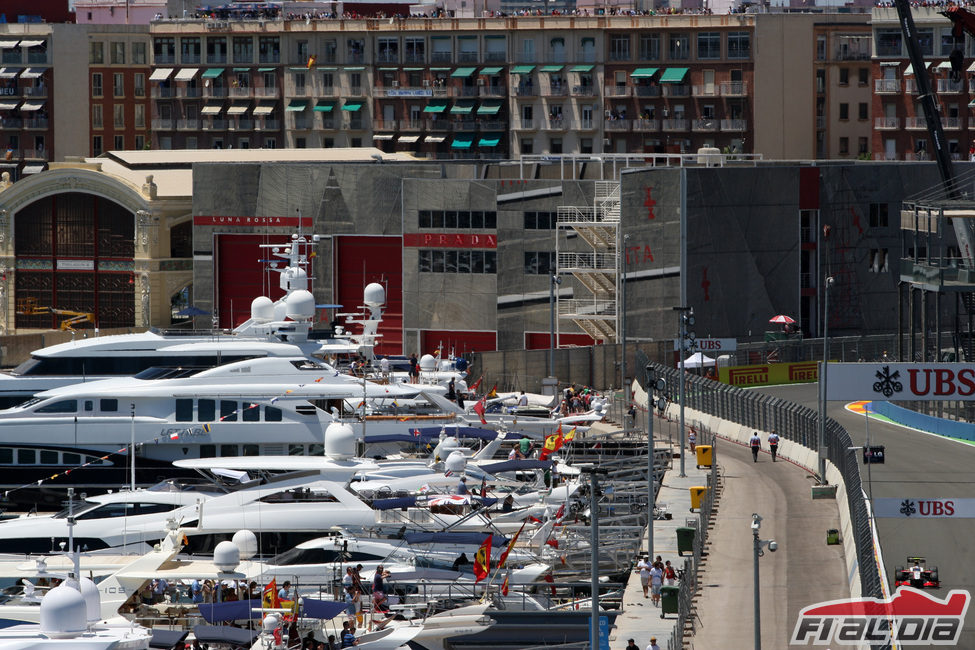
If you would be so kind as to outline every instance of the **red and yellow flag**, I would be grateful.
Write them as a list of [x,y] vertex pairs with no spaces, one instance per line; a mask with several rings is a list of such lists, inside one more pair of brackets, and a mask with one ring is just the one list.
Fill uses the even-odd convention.
[[503,596],[507,596],[509,592],[509,574],[506,573],[501,586],[501,592]]
[[500,556],[497,565],[499,569],[504,567],[508,556],[512,549],[513,549],[518,538],[527,523],[527,519],[513,537],[506,548]]
[[488,398],[495,398],[498,396],[496,391],[497,387],[497,384],[495,384],[487,395]]
[[276,579],[272,579],[265,587],[262,593],[262,607],[267,608],[280,608],[280,603],[278,597],[278,590],[276,584]]
[[564,435],[563,442],[570,442],[575,439],[574,438],[576,431],[576,427],[573,427],[569,432]]
[[489,535],[479,548],[475,555],[473,566],[473,571],[476,577],[475,584],[488,576],[490,569],[490,565],[491,551],[493,535]]
[[310,69],[315,66],[315,65],[317,61],[317,55],[311,55],[308,59],[306,66],[307,69]]
[[547,437],[546,437],[543,449],[542,450],[539,455],[539,460],[545,460],[553,453],[559,450],[562,446],[564,441],[561,431],[561,423],[557,432]]

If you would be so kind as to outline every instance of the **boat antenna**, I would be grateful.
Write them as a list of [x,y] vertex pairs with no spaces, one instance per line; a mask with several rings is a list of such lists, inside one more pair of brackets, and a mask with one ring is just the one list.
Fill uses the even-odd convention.
[[68,502],[68,515],[66,523],[68,530],[68,554],[73,562],[74,579],[79,581],[79,590],[80,588],[80,580],[81,576],[80,567],[80,554],[75,552],[74,543],[74,538],[73,529],[76,524],[73,511],[74,491],[73,487],[67,488]]

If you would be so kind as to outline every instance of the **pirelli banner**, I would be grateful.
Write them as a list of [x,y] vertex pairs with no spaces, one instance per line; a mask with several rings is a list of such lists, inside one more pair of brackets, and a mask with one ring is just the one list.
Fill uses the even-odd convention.
[[829,363],[827,371],[827,401],[853,401],[864,400],[887,401],[966,401],[975,400],[975,367],[968,364],[942,363]]
[[800,363],[789,363],[724,367],[719,368],[719,382],[741,387],[816,382],[818,378],[818,362],[804,362]]

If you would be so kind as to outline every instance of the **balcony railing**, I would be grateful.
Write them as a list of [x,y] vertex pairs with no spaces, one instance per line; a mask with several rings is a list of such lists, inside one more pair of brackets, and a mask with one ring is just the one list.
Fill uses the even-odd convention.
[[176,92],[176,97],[187,98],[199,98],[201,95],[201,89],[198,87],[177,87]]
[[640,85],[633,88],[633,94],[637,97],[660,97],[662,94],[661,86],[657,85],[650,85],[644,86]]
[[355,64],[364,63],[364,53],[360,52],[347,52],[346,59],[346,63],[357,63]]
[[630,96],[630,87],[625,85],[606,85],[604,92],[606,97],[626,97]]
[[596,90],[595,86],[591,85],[580,85],[572,87],[572,96],[581,97],[592,97],[596,96]]
[[431,55],[431,61],[435,63],[448,63],[453,61],[453,56],[452,52],[433,52]]
[[453,123],[453,131],[476,131],[479,125],[477,121],[473,120],[455,120]]
[[164,87],[156,86],[151,89],[151,94],[150,92],[152,98],[172,98],[174,95],[174,89],[171,87]]
[[404,54],[404,63],[416,63],[421,64],[425,63],[426,58],[425,53],[421,52],[417,52],[413,53],[408,52]]
[[905,129],[926,129],[927,127],[925,118],[913,117],[906,117],[905,120]]
[[719,95],[719,89],[717,85],[713,83],[708,84],[698,85],[692,85],[692,94],[696,97],[713,97]]
[[0,129],[15,130],[20,130],[23,126],[23,118],[7,117],[2,117],[0,120]]
[[191,118],[187,119],[181,119],[177,120],[177,130],[200,130],[201,122],[199,118]]
[[961,93],[966,91],[966,86],[965,82],[961,80],[956,82],[950,79],[937,79],[937,92],[942,93]]
[[280,96],[280,89],[276,87],[266,87],[263,86],[254,88],[254,96],[260,98],[276,98]]
[[659,121],[655,119],[640,119],[633,120],[633,131],[658,131],[660,127]]
[[359,97],[364,95],[363,88],[362,86],[351,86],[350,89],[350,96],[354,96]]
[[471,63],[480,61],[478,52],[463,51],[458,53],[457,58],[458,61],[461,62]]
[[492,52],[490,51],[485,53],[485,62],[502,62],[507,61],[507,56],[506,52]]
[[897,153],[888,153],[883,151],[881,152],[874,152],[872,155],[872,160],[882,160],[880,161],[889,160],[898,160]]
[[48,97],[48,90],[47,86],[28,86],[23,88],[22,89],[23,95],[27,96],[36,97]]
[[327,117],[323,116],[321,119],[321,129],[326,130],[336,130],[338,122],[334,117]]
[[514,121],[515,129],[520,130],[535,130],[538,128],[537,121],[533,119],[518,118]]
[[689,121],[686,119],[664,119],[662,122],[662,131],[673,131],[677,132],[682,131],[687,131],[689,126]]
[[[28,129],[32,129],[45,130],[49,128],[49,118],[32,117],[30,118],[24,118],[23,123],[23,128]],[[4,120],[5,125],[7,120]]]
[[911,78],[904,79],[904,84],[905,92],[911,94],[916,95],[919,93],[917,84],[915,79],[913,77]]
[[249,87],[241,87],[232,87],[228,88],[228,96],[232,98],[248,98],[252,97],[252,89]]
[[521,97],[531,97],[538,96],[538,92],[537,88],[533,85],[520,85],[515,88],[515,92],[516,96]]
[[468,97],[474,97],[478,96],[478,86],[461,86],[452,88],[454,92],[453,96]]
[[595,121],[591,118],[584,118],[577,121],[576,125],[579,130],[588,131],[594,130],[596,127]]
[[686,97],[690,96],[690,86],[683,84],[668,84],[663,87],[663,97]]
[[955,130],[961,128],[961,117],[941,117],[942,124],[944,129],[949,130]]
[[157,131],[160,130],[173,130],[175,126],[175,120],[172,119],[156,118],[151,120],[152,129]]
[[22,157],[26,159],[34,159],[47,160],[49,155],[48,151],[43,148],[37,149],[22,149]]
[[427,121],[427,127],[429,130],[440,131],[450,131],[452,127],[452,122],[448,120],[440,119],[433,119]]
[[153,62],[157,65],[164,64],[175,64],[176,60],[175,54],[156,54],[153,58]]
[[202,120],[202,130],[207,131],[226,131],[228,128],[228,120],[221,118],[211,118]]
[[400,122],[396,120],[383,120],[373,120],[373,130],[378,131],[393,131],[397,130]]
[[742,81],[733,81],[731,82],[720,82],[719,87],[721,96],[729,97],[742,96],[747,95],[747,83]]
[[901,89],[900,80],[898,79],[875,79],[875,93],[884,93],[888,94],[895,93],[899,93]]
[[250,118],[237,118],[239,119],[229,121],[228,130],[235,131],[250,131],[254,130],[254,119]]
[[875,129],[896,129],[900,128],[900,119],[897,117],[879,117],[875,119]]
[[221,86],[212,86],[203,88],[203,96],[209,98],[224,98],[228,96],[228,88]]
[[272,131],[276,131],[281,129],[281,119],[263,119],[256,121],[260,124],[255,124],[255,129],[260,128],[261,130]]
[[479,95],[482,97],[503,97],[507,95],[507,90],[505,86],[479,86]]
[[292,94],[296,97],[307,97],[311,95],[311,87],[306,85],[301,86],[295,86]]
[[482,120],[484,119],[478,121],[479,127],[482,131],[505,131],[508,129],[508,125],[507,121],[499,120]]
[[693,120],[692,125],[692,130],[696,132],[712,132],[718,130],[718,120],[711,118],[702,118]]
[[550,84],[547,90],[544,94],[544,96],[567,96],[568,92],[568,87],[564,84]]
[[414,131],[419,130],[423,128],[423,119],[407,119],[399,121],[399,130]]
[[377,54],[376,61],[378,63],[388,63],[399,64],[399,54],[396,52],[381,52]]
[[724,119],[720,121],[720,127],[721,131],[745,131],[747,128],[747,121],[743,119]]
[[291,119],[289,127],[294,130],[309,130],[313,128],[313,120],[305,115],[296,115]]
[[630,130],[631,123],[630,120],[624,119],[609,119],[604,121],[603,125],[605,131],[616,132],[626,132]]
[[544,123],[545,130],[555,130],[560,131],[568,129],[569,127],[568,121],[564,118],[548,118]]

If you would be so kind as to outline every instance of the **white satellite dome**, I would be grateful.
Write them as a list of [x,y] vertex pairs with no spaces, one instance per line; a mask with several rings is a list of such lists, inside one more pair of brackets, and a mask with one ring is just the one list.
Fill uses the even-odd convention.
[[455,473],[463,472],[466,468],[467,462],[467,457],[462,453],[458,451],[454,451],[450,453],[445,462],[445,469]]
[[86,605],[87,622],[96,622],[102,619],[101,612],[100,593],[96,584],[90,578],[82,577],[80,580],[80,590]]
[[277,613],[269,613],[264,619],[262,623],[262,628],[265,633],[270,633],[280,626],[281,619]]
[[273,319],[274,315],[274,303],[268,296],[261,296],[254,299],[251,304],[251,318],[255,320],[264,321],[269,321]]
[[230,541],[225,541],[221,542],[215,547],[213,557],[214,564],[222,571],[227,572],[233,571],[240,563],[241,552],[237,545]]
[[277,322],[284,321],[287,316],[287,305],[286,300],[283,298],[273,303],[273,320]]
[[437,369],[437,362],[435,357],[429,354],[425,354],[420,357],[419,364],[421,371],[427,372],[431,372]]
[[309,320],[314,317],[315,311],[315,300],[313,294],[306,290],[302,289],[293,291],[285,300],[286,306],[286,314],[288,318],[297,321]]
[[288,267],[280,273],[279,287],[286,292],[297,290],[306,290],[308,286],[308,282],[307,273],[304,268],[298,267]]
[[384,305],[386,300],[386,295],[384,287],[378,283],[369,283],[364,290],[364,301],[366,305],[371,307]]
[[243,529],[236,532],[232,538],[232,542],[239,550],[239,558],[246,560],[252,558],[257,554],[258,547],[257,544],[257,538],[254,532],[246,529]]
[[40,627],[42,632],[53,637],[68,637],[83,633],[87,627],[87,608],[85,600],[76,583],[72,580],[67,580],[60,585],[51,590],[42,598],[40,608]]
[[334,422],[329,424],[326,430],[324,439],[325,451],[326,457],[336,460],[347,460],[355,457],[356,453],[356,443],[354,430],[350,425],[341,423]]

